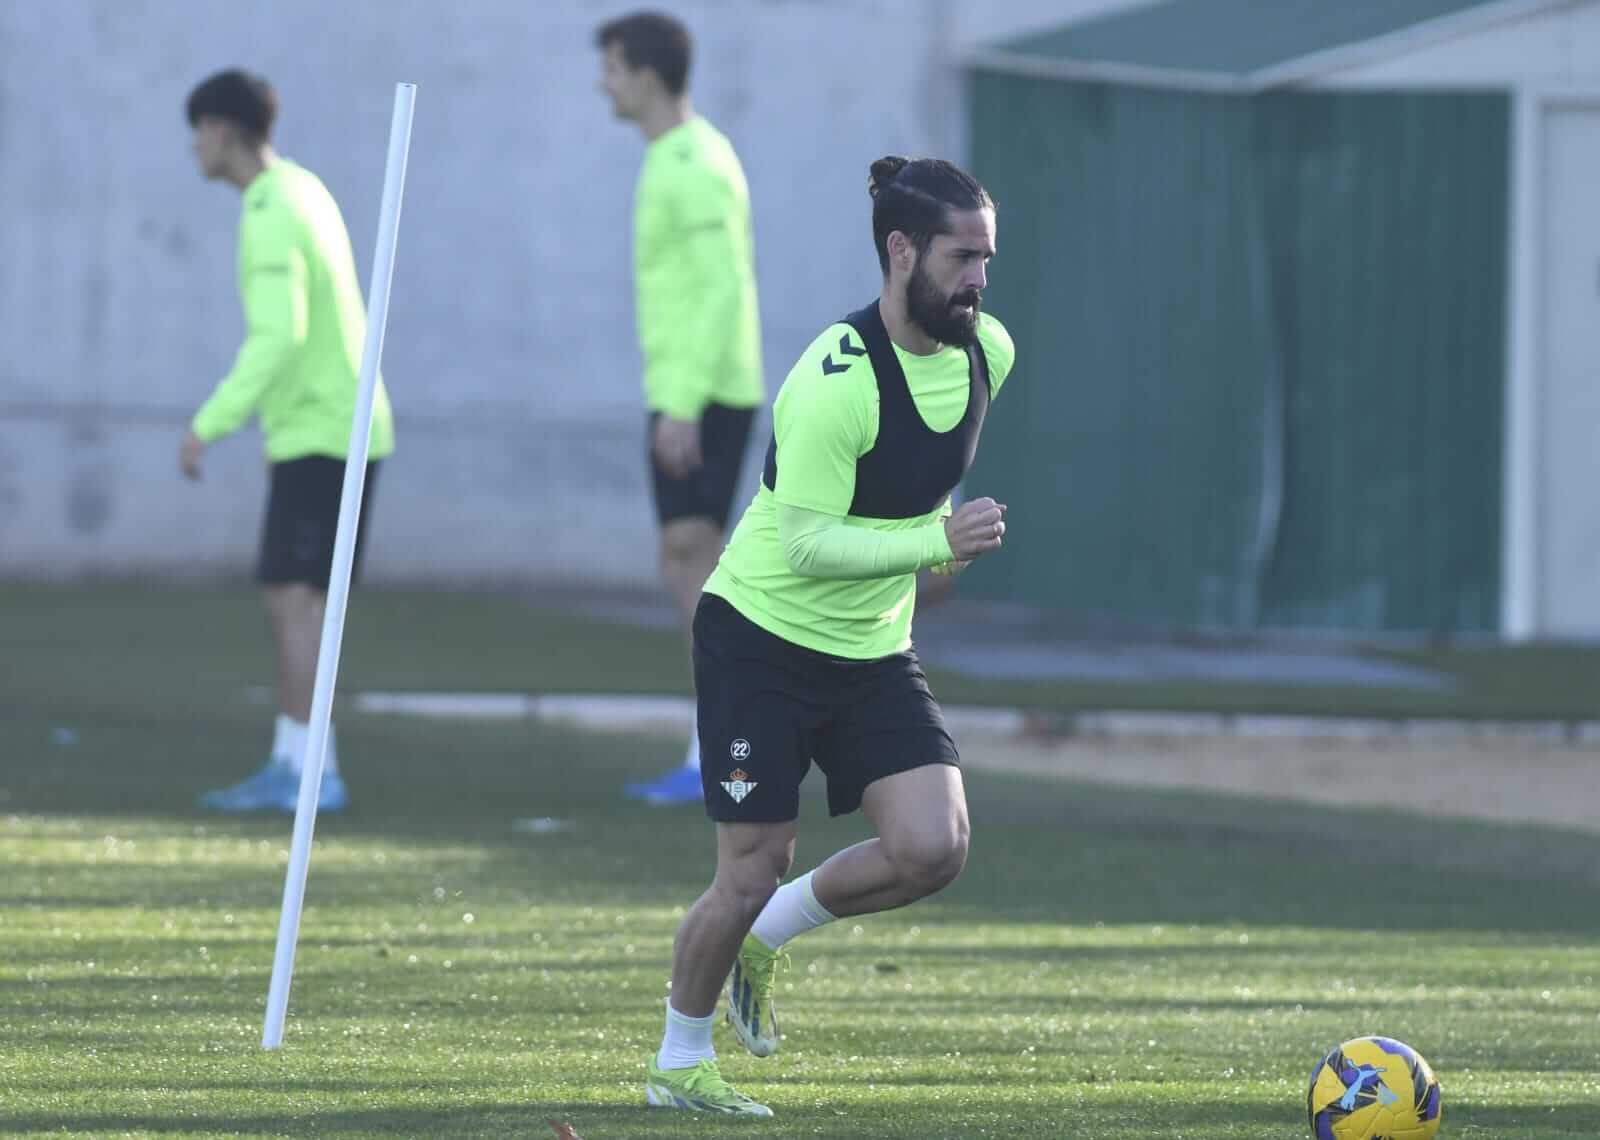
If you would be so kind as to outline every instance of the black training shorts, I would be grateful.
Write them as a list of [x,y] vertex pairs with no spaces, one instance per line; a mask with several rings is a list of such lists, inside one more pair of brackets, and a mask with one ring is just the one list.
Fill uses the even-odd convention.
[[[311,456],[273,464],[257,568],[257,581],[265,585],[308,584],[326,592],[330,579],[346,461],[322,456]],[[362,509],[358,527],[352,583],[358,578],[366,525],[371,513],[379,462],[368,463]]]
[[719,822],[783,823],[798,818],[800,785],[813,760],[826,776],[830,814],[838,815],[858,810],[866,787],[880,778],[931,764],[959,765],[959,755],[913,650],[871,660],[840,659],[791,643],[757,626],[720,596],[704,594],[693,623],[693,658],[702,758],[702,785],[709,816]]
[[681,518],[704,518],[715,522],[719,529],[726,530],[751,431],[754,409],[728,407],[712,403],[705,407],[700,422],[702,465],[682,479],[676,479],[662,471],[655,458],[652,442],[659,413],[651,412],[647,423],[646,446],[658,520],[663,524]]

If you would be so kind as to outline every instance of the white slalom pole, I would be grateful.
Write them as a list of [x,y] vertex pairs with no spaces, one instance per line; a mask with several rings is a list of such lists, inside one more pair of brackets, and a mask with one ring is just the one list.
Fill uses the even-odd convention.
[[364,486],[374,403],[385,331],[416,91],[415,84],[399,83],[396,89],[374,262],[369,291],[369,313],[350,443],[343,482],[339,518],[318,660],[315,687],[262,1040],[263,1049],[275,1049],[281,1045],[328,736]]

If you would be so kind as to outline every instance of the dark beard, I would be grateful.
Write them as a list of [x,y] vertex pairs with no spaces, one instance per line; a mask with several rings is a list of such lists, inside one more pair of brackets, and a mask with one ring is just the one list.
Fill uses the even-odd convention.
[[[907,287],[908,317],[932,338],[943,344],[966,347],[976,342],[976,324],[982,295],[973,289],[947,298],[939,292],[922,267],[918,265],[912,272]],[[973,305],[970,313],[960,312],[952,307],[958,302]]]

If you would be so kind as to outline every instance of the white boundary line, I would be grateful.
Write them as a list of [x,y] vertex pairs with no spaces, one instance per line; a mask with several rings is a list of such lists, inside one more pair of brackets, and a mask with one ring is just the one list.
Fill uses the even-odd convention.
[[[1043,713],[1001,707],[946,706],[944,715],[954,735],[980,737],[1076,736],[1107,739],[1236,737],[1265,739],[1398,740],[1502,740],[1589,744],[1600,742],[1600,720],[1545,719],[1525,721],[1411,717],[1401,718],[1338,717],[1113,710]],[[508,693],[402,693],[368,692],[353,697],[353,709],[359,713],[449,719],[516,721],[529,720],[588,731],[636,734],[688,732],[695,710],[691,698],[647,695],[587,694],[535,695]]]

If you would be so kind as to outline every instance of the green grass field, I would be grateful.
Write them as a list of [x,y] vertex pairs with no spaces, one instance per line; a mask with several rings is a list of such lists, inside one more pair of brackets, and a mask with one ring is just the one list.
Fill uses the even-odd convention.
[[[259,1039],[290,825],[287,818],[242,821],[197,815],[193,795],[259,763],[266,715],[240,693],[269,679],[263,621],[249,592],[20,589],[0,596],[0,715],[7,763],[0,772],[0,1135],[58,1136],[540,1137],[565,1120],[586,1140],[703,1136],[1280,1140],[1304,1134],[1304,1085],[1315,1059],[1348,1036],[1386,1032],[1422,1050],[1444,1082],[1445,1136],[1542,1140],[1600,1135],[1600,837],[1425,820],[1377,811],[1315,812],[1220,797],[1129,792],[979,773],[969,781],[976,840],[967,874],[939,899],[896,914],[840,923],[798,941],[781,996],[785,1051],[765,1062],[746,1057],[719,1031],[727,1074],[778,1112],[775,1121],[712,1121],[642,1108],[642,1065],[658,1039],[672,930],[709,873],[712,832],[697,811],[654,811],[622,801],[617,787],[676,759],[673,740],[344,716],[340,746],[357,811],[319,824],[285,1048],[264,1054]],[[508,600],[376,593],[356,598],[342,678],[350,688],[681,690],[675,639],[541,612]],[[863,834],[860,820],[827,821],[811,789],[798,863],[802,867]],[[1472,681],[1506,693],[1529,686],[1504,660]],[[529,835],[512,822],[533,815],[572,821],[572,830]],[[938,682],[947,698],[984,699],[984,685]]]

